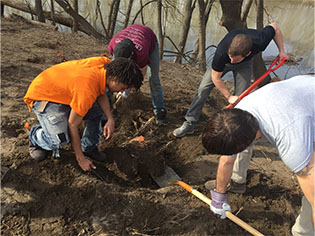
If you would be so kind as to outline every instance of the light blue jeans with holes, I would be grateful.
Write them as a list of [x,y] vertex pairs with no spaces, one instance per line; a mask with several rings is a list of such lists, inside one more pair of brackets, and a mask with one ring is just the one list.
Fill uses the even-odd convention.
[[149,56],[151,62],[152,63],[148,65],[147,71],[147,75],[150,87],[151,94],[152,98],[152,102],[154,110],[153,110],[155,115],[158,114],[161,109],[166,109],[164,104],[163,91],[160,81],[159,76],[159,68],[160,66],[159,61],[160,63],[159,56],[159,46],[158,42],[156,42],[156,46],[154,50]]
[[[29,134],[29,138],[33,145],[37,146],[45,150],[52,151],[52,155],[55,157],[59,157],[59,148],[69,143],[70,139],[68,129],[68,119],[70,114],[71,108],[67,105],[49,102],[46,106],[43,112],[38,112],[37,109],[41,101],[35,101],[34,103],[33,110],[37,117],[40,124],[32,127]],[[84,131],[81,140],[82,152],[90,152],[94,151],[98,144],[102,135],[103,131],[103,127],[106,122],[106,118],[99,105],[95,102],[92,107],[84,117],[83,120],[87,121],[86,122]]]

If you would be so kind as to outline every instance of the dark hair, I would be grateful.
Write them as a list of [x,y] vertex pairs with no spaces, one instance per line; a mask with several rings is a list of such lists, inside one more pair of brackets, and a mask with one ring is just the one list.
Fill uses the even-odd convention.
[[118,83],[119,82],[128,85],[128,87],[132,87],[138,89],[141,87],[143,80],[143,76],[140,70],[136,64],[131,60],[126,58],[120,57],[121,58],[117,58],[109,63],[110,64],[105,64],[104,67],[106,70],[106,77],[107,79],[116,78]]
[[126,38],[117,43],[116,45],[114,49],[114,50],[113,54],[114,58],[122,57],[126,58],[130,58],[132,57],[135,46],[135,45],[131,39]]
[[203,145],[210,154],[232,155],[240,152],[246,149],[254,140],[256,136],[257,132],[259,128],[258,123],[256,119],[253,115],[246,111],[239,109],[236,108],[232,109],[225,109],[216,114],[213,115],[208,122],[204,130],[202,135],[202,139]]
[[244,34],[237,34],[232,40],[231,42],[228,50],[228,54],[231,56],[240,56],[245,57],[251,51],[252,47],[252,41],[250,37]]

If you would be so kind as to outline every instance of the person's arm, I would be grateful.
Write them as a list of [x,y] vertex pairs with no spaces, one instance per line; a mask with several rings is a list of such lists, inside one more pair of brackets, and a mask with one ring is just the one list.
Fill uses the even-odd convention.
[[104,132],[103,134],[106,140],[107,140],[111,137],[114,132],[115,126],[115,122],[112,113],[111,113],[109,101],[106,93],[102,95],[101,95],[97,98],[97,102],[101,108],[107,119],[107,121],[104,127]]
[[216,87],[228,101],[231,105],[232,104],[237,101],[239,97],[237,96],[233,96],[229,91],[221,77],[223,73],[224,72],[218,72],[212,69],[212,80],[214,84]]
[[231,211],[230,205],[228,203],[228,194],[226,193],[227,189],[227,186],[230,180],[232,175],[233,165],[236,158],[235,156],[221,156],[217,172],[216,183],[216,188],[210,191],[211,196],[212,200],[210,206],[211,211],[222,219],[226,218],[226,211]]
[[79,115],[73,110],[71,109],[70,115],[68,121],[69,130],[72,147],[75,153],[76,159],[78,163],[82,170],[87,171],[89,171],[91,167],[94,169],[96,168],[91,161],[87,158],[85,156],[82,151],[81,146],[81,141],[79,133],[79,125],[81,124],[83,117]]
[[226,192],[228,184],[230,181],[232,175],[233,167],[236,157],[235,155],[231,156],[221,156],[219,162],[216,179],[216,192],[224,194]]
[[315,202],[314,195],[315,188],[314,187],[315,171],[314,162],[315,156],[315,152],[313,152],[312,157],[309,163],[306,167],[296,174],[298,181],[303,192],[306,198],[311,205],[312,207],[312,218],[313,228],[314,230],[315,222],[315,215],[314,200]]
[[278,26],[275,22],[273,23],[272,23],[269,25],[273,27],[275,31],[275,35],[273,39],[275,42],[278,48],[279,52],[280,60],[284,59],[282,58],[288,59],[288,55],[285,52],[283,44],[283,37],[279,27]]
[[140,68],[140,70],[144,78],[145,78],[147,70],[147,65],[142,68]]

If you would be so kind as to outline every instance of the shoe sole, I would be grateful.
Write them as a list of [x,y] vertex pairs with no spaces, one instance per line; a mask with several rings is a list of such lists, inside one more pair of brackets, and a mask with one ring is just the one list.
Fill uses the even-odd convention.
[[189,132],[187,132],[181,135],[176,135],[174,131],[173,134],[173,135],[178,138],[183,137],[187,135],[192,134],[195,132],[193,131]]

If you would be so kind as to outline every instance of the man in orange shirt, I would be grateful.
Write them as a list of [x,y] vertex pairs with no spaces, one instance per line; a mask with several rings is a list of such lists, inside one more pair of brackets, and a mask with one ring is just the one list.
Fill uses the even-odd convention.
[[[31,128],[29,135],[30,142],[29,147],[30,154],[33,159],[42,160],[46,158],[51,151],[53,157],[59,157],[59,148],[71,141],[79,166],[85,171],[89,171],[91,167],[96,168],[91,161],[87,157],[98,161],[102,161],[106,158],[105,154],[98,151],[97,146],[103,133],[106,140],[110,138],[114,131],[115,122],[112,114],[110,110],[110,104],[106,92],[106,88],[111,92],[122,92],[129,88],[134,88],[139,89],[143,81],[142,73],[133,61],[125,58],[119,58],[111,62],[107,57],[92,57],[87,59],[75,60],[66,62],[55,65],[45,70],[34,79],[29,87],[24,99],[28,106],[30,111],[33,110],[41,124]],[[80,140],[79,127],[83,119],[86,125],[81,139]]]

